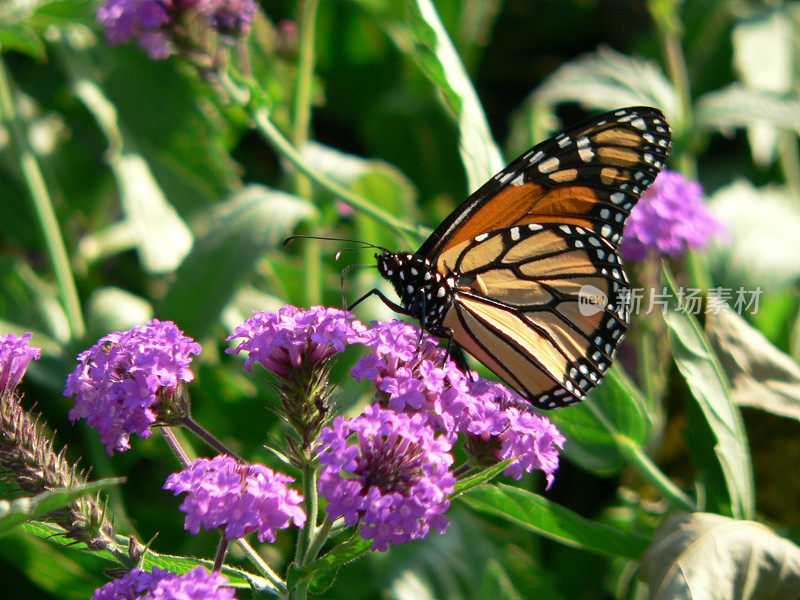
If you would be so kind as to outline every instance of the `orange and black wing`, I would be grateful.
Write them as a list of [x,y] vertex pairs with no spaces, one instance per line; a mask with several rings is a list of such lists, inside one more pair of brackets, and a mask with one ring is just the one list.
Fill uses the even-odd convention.
[[604,114],[564,131],[523,154],[474,193],[441,224],[418,250],[417,255],[433,260],[449,248],[484,233],[512,226],[533,223],[558,223],[579,226],[597,233],[616,248],[631,209],[665,164],[671,143],[669,126],[660,110],[650,107],[630,107]]
[[565,131],[525,153],[474,193],[436,229],[416,254],[433,262],[441,275],[458,277],[452,304],[442,324],[451,330],[455,341],[538,408],[555,408],[581,400],[606,372],[629,323],[628,282],[616,251],[628,216],[642,194],[665,165],[671,143],[669,127],[662,113],[653,107],[633,107],[610,112]]
[[628,281],[612,245],[600,236],[580,226],[547,223],[516,226],[481,235],[450,248],[442,255],[441,261],[449,270],[458,273],[452,304],[442,324],[451,330],[455,341],[534,405],[541,408],[555,408],[579,401],[598,383],[610,365],[629,320]]

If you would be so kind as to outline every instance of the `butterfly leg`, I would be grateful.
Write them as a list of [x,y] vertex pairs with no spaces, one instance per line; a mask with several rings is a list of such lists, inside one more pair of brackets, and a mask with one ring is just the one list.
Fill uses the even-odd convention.
[[453,360],[460,369],[465,372],[468,372],[468,367],[464,353],[462,348],[456,344],[455,345],[453,339],[454,333],[452,329],[446,328],[446,334],[447,342],[445,360],[449,358]]
[[379,290],[376,288],[371,290],[350,305],[346,307],[346,311],[352,311],[356,306],[369,297],[373,295],[378,296],[384,304],[397,313],[409,316],[415,316],[405,308],[389,299]]

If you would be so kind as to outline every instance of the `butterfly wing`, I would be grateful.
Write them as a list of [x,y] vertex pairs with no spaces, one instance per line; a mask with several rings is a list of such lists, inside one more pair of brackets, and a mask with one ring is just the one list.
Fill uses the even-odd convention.
[[580,226],[547,223],[516,226],[495,231],[464,242],[448,250],[441,259],[448,269],[459,273],[451,307],[442,324],[452,330],[454,340],[518,392],[538,407],[554,408],[581,400],[589,389],[598,383],[610,365],[615,351],[628,323],[628,281],[612,246],[600,236]]
[[453,339],[513,388],[540,408],[553,408],[579,401],[598,383],[609,366],[629,322],[628,281],[616,251],[627,217],[639,198],[665,164],[670,145],[670,131],[661,111],[647,107],[632,107],[607,113],[570,129],[526,152],[472,195],[441,224],[416,254],[433,261],[442,277],[454,272],[459,275],[451,306],[442,323],[453,332]]
[[475,192],[438,227],[418,251],[418,255],[430,258],[438,256],[448,248],[485,232],[520,224],[549,222],[577,225],[596,232],[616,247],[621,236],[626,218],[644,190],[650,185],[665,164],[671,142],[669,126],[660,110],[650,107],[632,107],[606,113],[567,130],[557,136],[539,144],[519,157]]

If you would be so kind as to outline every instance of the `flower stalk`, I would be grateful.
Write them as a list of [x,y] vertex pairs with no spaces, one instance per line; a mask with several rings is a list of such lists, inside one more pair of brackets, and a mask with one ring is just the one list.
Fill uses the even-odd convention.
[[[25,494],[34,495],[57,488],[70,488],[84,484],[86,480],[85,474],[66,459],[66,446],[56,453],[54,449],[54,441],[44,433],[44,425],[39,422],[39,417],[24,409],[17,393],[4,393],[0,398],[0,467],[5,473],[4,478],[15,483]],[[116,532],[108,517],[105,503],[99,495],[81,497],[67,507],[50,513],[49,518],[65,529],[66,537],[85,544],[89,549],[108,552],[124,565],[134,566],[136,561],[117,543]]]
[[28,133],[18,112],[14,98],[13,84],[6,70],[0,47],[0,115],[3,123],[7,126],[13,141],[11,147],[16,152],[20,168],[30,195],[40,228],[60,291],[62,303],[68,321],[72,339],[80,339],[85,333],[85,324],[76,285],[73,277],[69,259],[49,192],[35,154],[28,141]]

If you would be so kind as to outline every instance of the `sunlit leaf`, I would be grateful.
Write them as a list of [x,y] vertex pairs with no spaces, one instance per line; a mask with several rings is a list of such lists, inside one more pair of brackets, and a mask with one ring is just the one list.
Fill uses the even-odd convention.
[[745,89],[741,84],[731,84],[723,89],[705,94],[698,100],[695,115],[695,121],[698,126],[729,133],[734,129],[756,125],[767,125],[800,133],[800,98],[795,94],[778,94],[770,92]]
[[581,466],[599,474],[610,474],[618,471],[627,463],[619,445],[624,444],[631,447],[643,447],[649,440],[652,423],[643,397],[633,384],[619,368],[614,366],[603,381],[584,402],[561,411],[548,412],[547,416],[555,423],[567,438],[564,451],[567,456]]
[[669,305],[663,316],[668,328],[668,335],[675,361],[687,384],[714,437],[714,452],[721,469],[733,517],[750,518],[754,513],[754,489],[752,465],[745,431],[739,411],[730,398],[728,382],[716,356],[696,318],[680,305],[676,285],[665,264],[662,277],[670,291]]
[[[430,0],[419,0],[409,3],[409,14],[417,43],[415,56],[426,73],[441,91],[449,107],[456,117],[459,125],[460,135],[459,150],[467,173],[469,190],[475,190],[504,166],[504,160],[492,136],[480,102],[469,78]],[[429,53],[423,52],[423,46]]]
[[512,522],[524,529],[533,531],[558,542],[590,551],[639,560],[647,545],[646,538],[596,522],[587,519],[538,495],[514,486],[490,484],[476,488],[459,498],[474,509]]
[[154,309],[150,302],[125,290],[115,287],[105,287],[94,290],[89,299],[86,314],[91,337],[95,334],[99,337],[111,331],[123,331],[144,323],[152,318]]
[[[734,63],[743,83],[750,89],[781,93],[789,91],[792,85],[793,58],[792,51],[795,33],[791,21],[783,11],[778,9],[748,20],[742,20],[736,23],[732,31],[733,55]],[[773,161],[777,146],[778,136],[774,128],[761,124],[748,127],[748,138],[754,160],[763,167]]]
[[800,584],[800,548],[779,536],[762,524],[750,521],[743,521],[706,513],[674,513],[657,532],[652,544],[642,560],[640,575],[649,586],[651,600],[699,600],[711,598],[718,600],[782,600],[796,597]]
[[800,214],[797,210],[796,200],[786,188],[774,187],[756,188],[748,181],[738,180],[718,190],[709,201],[715,215],[723,221],[726,230],[724,235],[709,251],[709,263],[717,283],[733,289],[744,288],[751,291],[762,290],[766,293],[789,289],[800,279],[800,236],[796,234],[800,229]]
[[603,110],[608,110],[631,105],[646,105],[660,108],[674,128],[678,128],[682,121],[677,95],[671,84],[657,64],[619,53],[608,47],[602,47],[597,51],[583,55],[559,68],[546,78],[530,97],[532,104],[554,105],[564,102],[576,102],[585,107]]
[[478,486],[490,481],[508,467],[513,461],[513,459],[507,459],[489,467],[487,467],[476,473],[458,480],[453,493],[450,497],[454,498]]
[[441,21],[431,0],[409,0],[406,5],[408,10],[406,16],[413,39],[413,46],[400,45],[401,49],[409,51],[427,77],[434,83],[442,95],[445,103],[457,121],[460,133],[459,150],[467,174],[469,191],[473,191],[506,165],[491,133],[482,106],[460,59]]
[[[64,536],[65,529],[51,523],[34,521],[26,523],[22,529],[27,533],[45,540],[50,543],[65,547],[77,552],[87,553],[93,556],[107,560],[111,564],[117,563],[106,550],[89,549],[82,543],[78,543]],[[183,574],[199,566],[204,566],[210,571],[214,562],[193,557],[189,557],[160,554],[148,549],[142,559],[142,569],[150,571],[154,567],[168,570],[175,573]],[[233,587],[250,588],[248,581],[256,581],[260,586],[269,587],[268,582],[258,576],[237,568],[223,565],[222,571],[229,580]],[[128,540],[121,536],[117,536],[117,542],[120,547],[127,547]]]
[[86,495],[93,494],[109,486],[121,483],[123,478],[100,480],[68,488],[60,488],[46,491],[32,497],[18,498],[12,501],[0,500],[0,535],[7,533],[11,529],[31,520],[40,518],[56,510],[69,505],[78,498]]
[[314,215],[316,210],[308,201],[286,193],[251,184],[206,216],[205,224],[197,223],[202,232],[190,254],[177,271],[175,279],[158,310],[158,315],[174,320],[183,329],[195,338],[201,338],[217,321],[225,306],[232,300],[239,289],[252,275],[258,262],[266,251],[279,246],[299,222]]
[[[79,555],[68,547],[53,548],[53,540],[28,535],[27,529],[36,523],[29,523],[3,537],[0,546],[0,557],[8,566],[24,576],[37,587],[60,600],[85,600],[92,597],[93,591],[105,583],[105,578],[99,576],[95,569],[89,567],[92,563],[86,560],[86,556]],[[34,598],[45,597],[43,593]],[[7,591],[9,580],[5,580]],[[107,562],[110,568],[114,563]],[[10,597],[21,597],[17,594]]]
[[725,309],[707,315],[706,328],[709,338],[731,383],[731,398],[738,405],[758,408],[781,416],[800,420],[800,365],[773,345],[765,336],[732,310]]
[[0,46],[5,50],[12,50],[26,54],[38,60],[43,61],[46,57],[46,51],[44,43],[39,34],[29,26],[23,23],[19,23],[12,25],[0,26]]

